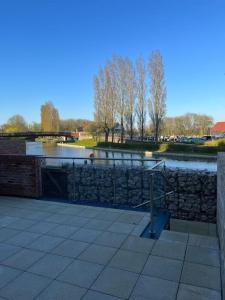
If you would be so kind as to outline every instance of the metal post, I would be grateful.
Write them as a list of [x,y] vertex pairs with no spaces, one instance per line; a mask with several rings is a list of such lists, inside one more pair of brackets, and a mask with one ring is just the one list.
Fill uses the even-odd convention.
[[113,204],[116,204],[116,170],[115,161],[113,164]]
[[75,201],[76,200],[75,197],[75,167],[74,158],[73,161],[73,200]]
[[153,174],[150,174],[150,182],[149,180],[150,184],[150,237],[153,238],[154,238],[155,234],[154,225],[154,203],[153,186]]

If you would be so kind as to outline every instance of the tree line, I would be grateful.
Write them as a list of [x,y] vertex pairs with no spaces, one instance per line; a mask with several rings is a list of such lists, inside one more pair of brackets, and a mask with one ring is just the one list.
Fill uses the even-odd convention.
[[164,121],[163,130],[163,134],[168,136],[175,135],[191,136],[198,135],[202,136],[205,135],[209,135],[210,133],[210,128],[213,124],[213,118],[210,116],[202,114],[191,113],[187,113],[187,114],[175,117],[166,117]]
[[188,113],[184,115],[175,117],[166,117],[166,98],[167,94],[166,89],[163,60],[159,51],[156,51],[151,54],[147,64],[141,56],[134,62],[127,58],[115,55],[102,66],[100,66],[98,72],[94,77],[95,113],[94,111],[95,129],[104,134],[105,140],[107,142],[111,133],[111,140],[113,143],[115,131],[119,132],[121,142],[124,141],[125,134],[129,135],[131,141],[136,134],[142,142],[146,135],[154,136],[157,142],[160,135],[166,136],[177,135],[204,135],[209,134],[213,121],[212,117],[204,114]]
[[130,59],[115,55],[103,66],[100,66],[98,73],[94,77],[94,84],[95,106],[94,118],[97,126],[104,134],[106,143],[109,139],[109,135],[111,134],[112,143],[114,140],[115,129],[119,128],[121,143],[127,133],[132,141],[136,127],[140,138],[143,141],[147,127],[149,127],[147,115],[149,115],[151,121],[151,125],[156,142],[162,129],[163,121],[166,114],[166,90],[162,57],[159,51],[156,51],[151,54],[147,65],[142,57],[139,57],[134,64]]
[[[143,58],[139,57],[134,64],[130,59],[115,55],[103,66],[100,66],[98,73],[94,77],[95,112],[94,118],[98,128],[104,133],[106,143],[111,132],[112,143],[114,140],[115,129],[119,128],[121,142],[124,141],[125,134],[126,132],[132,141],[136,127],[139,135],[142,141],[146,133],[147,123],[147,112],[149,114],[154,135],[157,142],[162,125],[163,120],[166,112],[166,91],[164,75],[164,69],[162,57],[159,51],[156,51],[151,54],[147,67]],[[147,100],[147,93],[150,93],[150,97]]]
[[84,119],[60,119],[59,112],[50,100],[42,105],[40,110],[41,114],[41,123],[33,122],[30,124],[27,123],[23,116],[19,115],[15,115],[9,118],[8,121],[0,126],[1,132],[13,133],[14,132],[25,132],[30,131],[37,132],[42,131],[46,132],[69,131],[90,131],[89,127],[91,127],[92,121]]

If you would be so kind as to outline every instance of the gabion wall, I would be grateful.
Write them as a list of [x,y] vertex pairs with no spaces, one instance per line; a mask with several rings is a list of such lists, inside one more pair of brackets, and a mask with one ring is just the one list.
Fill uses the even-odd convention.
[[[134,206],[150,199],[150,186],[149,179],[151,172],[146,172],[142,167],[110,166],[84,165],[77,165],[73,168],[67,168],[68,182],[68,198],[74,201],[90,202],[97,203],[108,203],[118,205]],[[154,182],[153,189],[155,198],[163,194],[165,190],[168,191],[174,190],[174,195],[167,196],[166,207],[170,210],[172,217],[182,219],[209,222],[216,222],[216,195],[217,191],[216,184],[216,173],[201,170],[173,169],[166,169],[165,174],[165,180],[160,172],[154,172]],[[160,205],[160,201],[157,201],[157,205]]]

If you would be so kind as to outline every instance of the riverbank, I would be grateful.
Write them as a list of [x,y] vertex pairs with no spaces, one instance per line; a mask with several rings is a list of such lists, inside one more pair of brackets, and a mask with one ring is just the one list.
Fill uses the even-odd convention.
[[217,159],[217,155],[204,154],[188,153],[169,152],[153,151],[132,150],[128,149],[113,148],[107,147],[99,147],[95,146],[95,147],[84,146],[73,144],[59,143],[56,145],[64,147],[70,147],[83,149],[87,149],[103,151],[108,152],[113,152],[133,154],[150,157],[167,157],[171,159],[180,160],[195,160],[212,161],[216,161]]

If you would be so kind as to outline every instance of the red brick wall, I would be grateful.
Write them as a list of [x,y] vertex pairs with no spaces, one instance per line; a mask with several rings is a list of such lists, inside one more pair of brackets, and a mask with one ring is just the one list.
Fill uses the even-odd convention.
[[25,140],[21,139],[6,139],[2,138],[1,140],[0,138],[0,154],[12,154],[25,155],[26,153],[26,144]]
[[38,198],[42,195],[41,172],[41,163],[40,158],[34,156],[30,156],[4,155],[0,155],[0,195],[32,197]]

